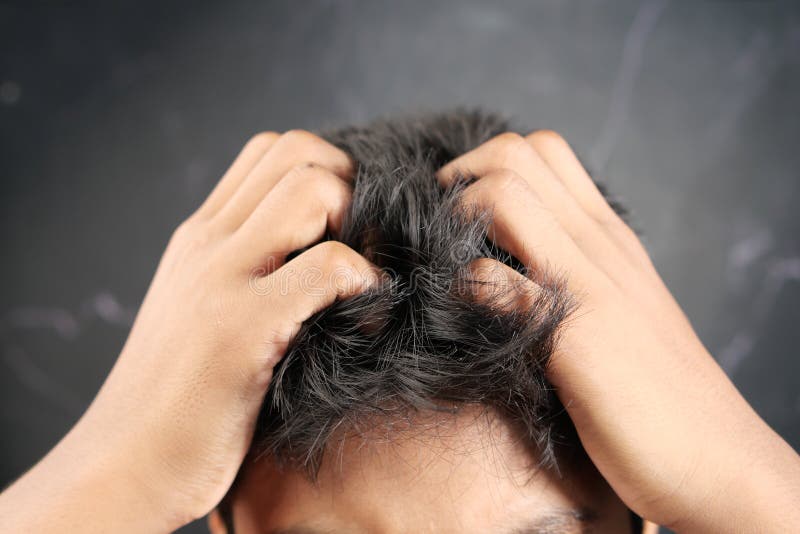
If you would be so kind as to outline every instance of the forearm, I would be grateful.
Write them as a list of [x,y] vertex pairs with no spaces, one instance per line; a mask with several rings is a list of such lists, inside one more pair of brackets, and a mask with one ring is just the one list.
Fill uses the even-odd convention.
[[718,478],[716,484],[710,481],[707,501],[696,507],[693,512],[674,524],[666,526],[679,533],[693,534],[698,533],[735,532],[781,533],[792,531],[800,524],[800,509],[797,505],[800,500],[800,458],[794,450],[762,421],[758,421],[764,429],[745,446],[737,448],[743,452],[738,459],[732,458],[726,473]]
[[0,495],[0,530],[11,532],[137,532],[167,532],[181,525],[177,518],[169,518],[168,513],[148,489],[143,473],[136,473],[134,459],[123,459],[124,450],[118,455],[101,451],[98,443],[87,442],[74,430],[41,461]]

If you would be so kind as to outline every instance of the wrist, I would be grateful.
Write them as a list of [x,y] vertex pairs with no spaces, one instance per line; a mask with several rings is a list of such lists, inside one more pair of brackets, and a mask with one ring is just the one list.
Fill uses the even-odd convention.
[[107,437],[92,435],[81,422],[38,464],[8,490],[14,507],[11,511],[19,520],[19,531],[56,532],[74,531],[87,532],[170,532],[189,522],[172,513],[166,500],[156,489],[156,485],[149,475],[151,468],[138,468],[145,465],[134,447],[125,447]]
[[736,449],[740,454],[730,455],[720,451],[719,456],[723,458],[716,472],[707,476],[707,498],[695,503],[690,513],[683,516],[679,521],[663,525],[678,533],[713,533],[723,531],[771,533],[780,533],[796,530],[800,524],[800,514],[795,506],[800,500],[800,457],[776,434],[761,420],[763,431],[754,429],[747,440]]
[[96,517],[105,525],[99,530],[119,532],[172,532],[195,518],[184,517],[174,503],[173,498],[178,492],[168,486],[160,475],[155,456],[149,449],[150,439],[146,432],[132,430],[133,426],[122,428],[109,424],[90,410],[52,454],[59,454],[58,464],[70,470],[68,477],[74,487],[80,487],[88,502],[102,503],[103,509]]

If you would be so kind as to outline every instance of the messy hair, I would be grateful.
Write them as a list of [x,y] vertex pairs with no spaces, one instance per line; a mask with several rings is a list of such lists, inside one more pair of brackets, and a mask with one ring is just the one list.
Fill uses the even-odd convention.
[[[559,278],[542,272],[528,273],[514,257],[494,245],[487,234],[491,213],[461,203],[462,191],[474,178],[467,169],[452,185],[441,186],[434,175],[443,165],[497,135],[514,129],[499,115],[477,111],[459,111],[377,121],[364,126],[342,128],[321,135],[352,156],[356,165],[352,204],[336,237],[388,273],[390,281],[357,296],[337,302],[306,320],[274,371],[254,437],[254,450],[315,477],[333,435],[345,431],[361,432],[371,422],[411,416],[423,410],[457,411],[459,406],[484,406],[505,419],[536,452],[542,466],[558,468],[559,449],[581,447],[573,429],[544,373],[559,329],[574,307]],[[491,297],[475,298],[477,285],[486,283],[472,275],[468,265],[481,257],[499,261],[534,279],[542,290],[519,306],[503,306],[504,291],[490,291]]]

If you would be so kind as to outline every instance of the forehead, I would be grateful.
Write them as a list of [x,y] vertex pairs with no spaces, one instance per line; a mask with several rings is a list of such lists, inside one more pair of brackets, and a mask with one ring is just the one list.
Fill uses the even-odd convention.
[[329,447],[316,481],[312,483],[303,473],[280,469],[267,457],[248,465],[231,501],[236,534],[254,532],[291,534],[381,532],[513,532],[517,533],[582,532],[591,522],[594,533],[598,522],[616,520],[614,532],[625,532],[619,525],[627,525],[627,511],[595,473],[578,473],[562,478],[549,471],[536,470],[536,460],[500,419],[467,410],[456,416],[417,418],[409,428],[389,430],[380,426],[364,436],[343,436]]

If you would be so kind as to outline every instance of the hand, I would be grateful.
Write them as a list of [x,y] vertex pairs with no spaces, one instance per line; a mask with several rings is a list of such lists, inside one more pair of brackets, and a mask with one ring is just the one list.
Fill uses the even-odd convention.
[[319,241],[327,231],[337,231],[350,200],[352,164],[345,153],[308,132],[294,131],[281,135],[269,132],[252,138],[202,207],[177,229],[168,246],[121,355],[93,404],[78,424],[51,454],[0,498],[0,515],[11,531],[63,531],[73,526],[83,531],[134,531],[172,530],[209,512],[227,492],[249,447],[256,418],[276,364],[303,321],[333,301],[359,292],[377,279],[377,271],[365,259],[341,243],[324,241],[284,264],[288,253]]
[[[590,457],[621,499],[641,516],[680,531],[705,532],[788,532],[800,526],[800,460],[795,452],[758,417],[708,353],[658,275],[637,237],[609,206],[564,140],[553,132],[541,131],[526,137],[504,133],[447,165],[438,174],[445,184],[460,173],[480,178],[465,191],[465,201],[495,210],[490,237],[529,268],[533,282],[549,269],[568,276],[568,288],[581,305],[564,326],[547,372]],[[496,264],[507,280],[522,277],[515,270]]]

